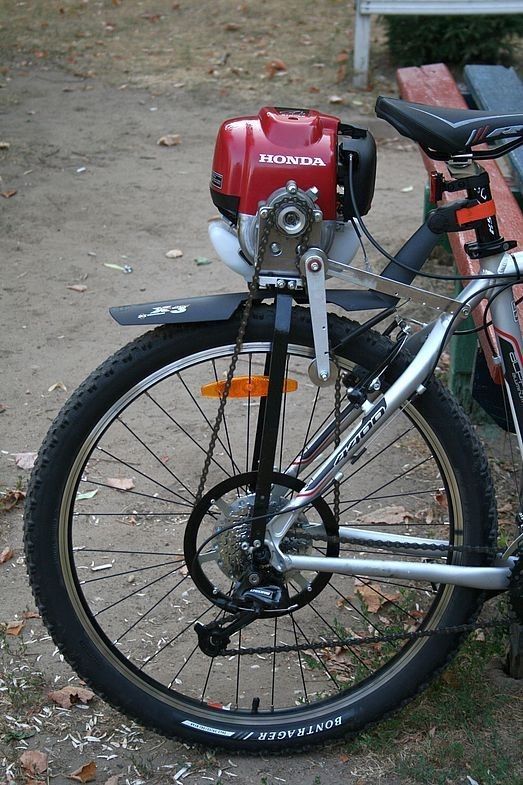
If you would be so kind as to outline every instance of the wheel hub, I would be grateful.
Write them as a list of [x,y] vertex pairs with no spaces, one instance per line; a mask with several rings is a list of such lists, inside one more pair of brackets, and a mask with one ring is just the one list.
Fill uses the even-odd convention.
[[[245,574],[251,565],[249,547],[251,532],[251,525],[250,520],[254,503],[254,494],[249,494],[234,502],[231,506],[229,512],[223,512],[218,521],[215,528],[215,545],[217,552],[217,563],[224,575],[231,579],[240,580]],[[290,529],[281,545],[282,552],[293,555],[306,555],[312,552],[311,538],[306,535],[305,529],[308,524],[308,518],[301,512],[294,526]],[[271,500],[269,507],[269,515],[276,515],[285,504],[285,500]]]

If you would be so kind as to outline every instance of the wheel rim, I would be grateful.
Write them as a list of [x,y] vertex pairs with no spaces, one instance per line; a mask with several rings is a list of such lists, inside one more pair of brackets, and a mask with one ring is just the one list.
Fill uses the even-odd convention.
[[[165,407],[175,397],[170,386],[183,390],[209,433],[213,417],[200,401],[194,401],[196,387],[189,377],[205,362],[217,380],[230,359],[233,345],[210,349],[176,361],[151,374],[119,398],[94,427],[84,441],[68,477],[60,510],[59,549],[67,592],[78,619],[103,657],[132,683],[174,708],[190,708],[198,714],[240,723],[247,712],[253,724],[296,716],[303,718],[332,710],[333,701],[347,706],[387,684],[425,645],[424,638],[386,651],[342,651],[338,659],[306,651],[285,657],[239,656],[223,675],[223,664],[208,661],[195,646],[194,621],[213,617],[210,606],[193,605],[190,577],[181,558],[182,548],[173,547],[173,530],[181,536],[188,513],[184,509],[200,475],[196,473],[192,489],[185,476],[167,466],[173,455],[159,454],[133,431],[143,414],[142,408],[132,411],[145,399],[157,434],[168,424],[203,465],[204,454],[193,432]],[[268,620],[235,641],[239,648],[249,644],[250,635],[262,645],[282,637],[289,642],[306,643],[311,634],[368,634],[369,629],[381,633],[391,629],[391,620],[397,628],[436,627],[448,607],[453,588],[412,587],[414,585],[371,581],[356,588],[353,579],[336,575],[329,589],[329,616],[324,605],[309,608],[309,619],[295,617],[285,630]],[[439,502],[432,503],[432,520],[413,530],[416,517],[391,529],[435,536],[453,529],[462,532],[458,485],[440,444],[415,409],[409,407],[395,431],[382,431],[389,450],[415,454],[414,425],[424,428],[417,441],[425,446],[426,457],[403,469],[393,483],[380,481],[357,514],[368,517],[395,498],[398,483],[411,475],[424,486],[406,495],[419,518],[419,500],[445,488],[440,502],[448,504],[447,513]],[[288,370],[299,377],[308,397],[319,398],[305,373],[313,352],[307,347],[291,345],[288,354],[295,366]],[[233,474],[240,468],[240,459],[231,453],[237,419],[228,414],[220,442],[221,460]],[[371,465],[376,474],[377,457],[370,457],[345,485],[340,515],[354,516],[355,475],[366,475]],[[270,349],[270,343],[245,343],[240,362],[251,374]],[[144,489],[151,466],[163,461],[168,479],[155,479],[154,503]],[[133,477],[134,487],[124,492],[103,481],[118,472],[118,479]],[[313,425],[305,425],[309,439],[323,416],[317,403],[318,414]],[[289,460],[284,441],[280,449],[280,469]],[[261,691],[264,697],[255,716],[250,712]],[[109,499],[120,504],[119,511],[102,507]],[[210,475],[222,473],[225,468],[215,460]],[[135,448],[124,450],[130,443],[141,444],[139,463]],[[247,417],[254,417],[255,401],[249,401]],[[245,443],[247,458],[252,447],[252,432]],[[399,433],[407,447],[394,448]],[[257,676],[257,689],[250,690],[251,675]],[[366,522],[365,527],[378,531],[382,527]],[[345,359],[339,358],[341,368],[351,367]],[[151,536],[151,518],[159,525]],[[144,504],[154,505],[154,512],[147,513]],[[454,535],[454,545],[462,544],[462,537]],[[182,661],[182,667],[173,670],[173,661]],[[303,443],[303,431],[295,440],[295,444]],[[286,402],[283,415],[289,417],[290,409]],[[438,470],[430,475],[428,463]],[[287,435],[295,427],[285,424]],[[179,645],[186,636],[191,643]]]

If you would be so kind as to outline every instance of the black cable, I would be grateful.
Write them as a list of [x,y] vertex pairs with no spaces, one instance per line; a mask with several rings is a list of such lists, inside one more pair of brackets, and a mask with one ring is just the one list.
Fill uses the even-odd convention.
[[370,264],[368,258],[367,252],[357,223],[355,219],[351,217],[350,221],[353,228],[360,244],[362,251],[364,259],[364,265],[366,270],[369,271],[370,269]]
[[[473,334],[478,333],[489,328],[494,323],[491,321],[485,322],[485,318],[482,325],[477,327],[464,330],[455,331],[453,335],[457,336],[461,336]],[[519,297],[514,303],[515,306],[519,305],[523,301],[523,297]],[[489,301],[485,313],[490,309],[490,301]],[[503,290],[508,287],[512,285],[512,284],[505,285]],[[493,301],[497,295],[496,293],[492,298]]]
[[[426,379],[428,379],[434,374],[438,361],[449,338],[449,334],[452,330],[452,327],[458,317],[460,319],[460,311],[457,311],[453,316],[442,338],[440,349],[437,354],[430,373],[427,374]],[[479,291],[472,294],[461,304],[465,305],[471,300],[477,296],[482,294],[490,289],[498,288],[499,284],[493,283],[489,286],[487,286]],[[500,287],[500,290],[494,294],[489,303],[503,291],[509,288],[514,284],[508,283]],[[487,331],[486,333],[487,337],[492,354],[495,356],[497,355],[497,350],[493,345]],[[485,310],[484,319],[489,307],[488,305]],[[484,323],[480,329],[485,329]]]
[[[348,183],[353,212],[356,219],[361,229],[371,244],[387,259],[403,269],[426,278],[438,280],[453,281],[460,281],[484,279],[491,279],[493,275],[466,275],[450,276],[428,273],[417,270],[402,262],[387,252],[375,239],[365,225],[363,221],[357,205],[354,189],[353,176],[353,156],[349,154],[348,158],[349,172]],[[514,275],[509,273],[505,273],[495,276],[499,279],[506,278],[514,279]],[[518,270],[516,280],[521,279]]]

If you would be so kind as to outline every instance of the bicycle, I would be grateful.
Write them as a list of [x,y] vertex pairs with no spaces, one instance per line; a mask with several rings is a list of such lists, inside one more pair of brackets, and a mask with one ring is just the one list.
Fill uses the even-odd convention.
[[[523,253],[510,253],[516,243],[500,237],[488,177],[479,161],[500,156],[523,143],[523,115],[499,116],[475,111],[434,108],[379,97],[376,112],[436,158],[447,161],[450,179],[433,176],[434,202],[446,191],[465,191],[466,197],[436,208],[394,257],[381,249],[362,221],[373,198],[376,151],[371,133],[312,110],[262,109],[258,116],[226,121],[218,133],[210,192],[224,219],[209,226],[219,256],[248,282],[248,292],[112,308],[118,323],[160,325],[116,353],[88,377],[61,411],[44,441],[30,483],[25,513],[27,565],[35,598],[50,633],[73,668],[108,701],[148,726],[192,742],[249,750],[289,750],[334,738],[373,723],[417,694],[447,663],[474,623],[485,599],[508,589],[516,628],[523,623],[520,555],[523,533],[498,554],[494,490],[484,450],[464,412],[433,374],[439,357],[464,317],[487,296],[514,427],[520,444],[523,418],[523,346],[511,287],[522,279]],[[472,228],[477,238],[466,250],[481,266],[455,298],[411,286],[443,233]],[[364,233],[389,260],[381,275],[350,265]],[[416,333],[401,308],[409,300],[436,311],[436,317]],[[344,311],[372,312],[359,323],[327,310],[330,304]],[[326,288],[330,277],[361,286],[363,290]],[[474,150],[486,137],[502,146]]]

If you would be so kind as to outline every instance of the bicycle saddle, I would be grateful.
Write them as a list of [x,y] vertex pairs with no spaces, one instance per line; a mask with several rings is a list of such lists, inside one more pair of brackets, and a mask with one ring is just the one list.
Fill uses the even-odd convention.
[[478,110],[438,107],[422,104],[407,102],[400,99],[388,98],[380,96],[377,100],[375,110],[378,117],[387,121],[403,135],[415,141],[423,147],[443,154],[452,155],[465,152],[472,146],[484,142],[523,138],[523,113],[501,115]]

